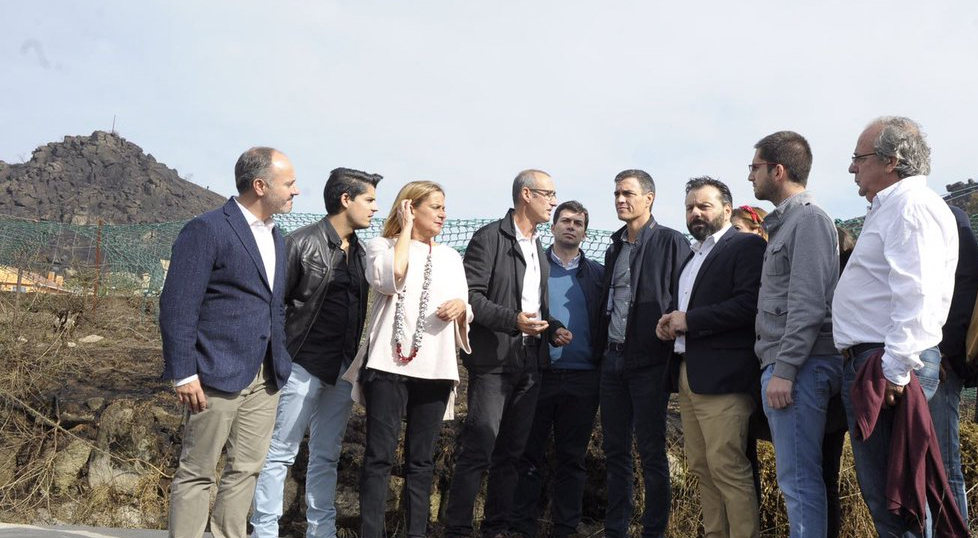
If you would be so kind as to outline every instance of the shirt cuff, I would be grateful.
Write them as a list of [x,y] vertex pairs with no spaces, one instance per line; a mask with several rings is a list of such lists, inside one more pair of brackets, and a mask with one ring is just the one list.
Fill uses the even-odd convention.
[[174,381],[173,383],[174,387],[178,387],[194,381],[198,379],[198,375],[194,373],[194,375]]
[[910,379],[910,371],[905,364],[901,362],[884,350],[882,358],[882,371],[885,378],[890,382],[899,386],[904,386],[908,384]]

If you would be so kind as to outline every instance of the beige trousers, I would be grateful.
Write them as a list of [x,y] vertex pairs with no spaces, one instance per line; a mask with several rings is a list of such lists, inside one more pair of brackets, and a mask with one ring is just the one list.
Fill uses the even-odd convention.
[[201,413],[185,415],[182,449],[179,464],[170,488],[169,537],[174,538],[199,538],[203,535],[208,519],[211,491],[215,483],[217,466],[223,447],[228,450],[210,520],[210,530],[215,538],[245,538],[248,512],[254,495],[256,481],[268,451],[276,412],[278,397],[271,370],[266,363],[260,369],[252,383],[241,392],[227,393],[204,387],[208,407]]
[[753,409],[753,403],[750,395],[737,393],[717,395],[694,394],[689,387],[685,361],[680,368],[679,387],[679,402],[684,434],[684,446],[689,470],[699,479],[705,538],[757,538],[759,534],[759,513],[751,466],[746,454],[748,422]]

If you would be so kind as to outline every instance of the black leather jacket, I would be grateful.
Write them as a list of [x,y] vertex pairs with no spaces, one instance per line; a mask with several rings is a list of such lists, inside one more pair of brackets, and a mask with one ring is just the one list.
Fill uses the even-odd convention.
[[[310,328],[318,316],[327,289],[333,277],[332,271],[335,257],[341,252],[341,240],[326,217],[319,221],[296,230],[286,237],[287,275],[287,284],[285,297],[286,309],[286,318],[285,325],[287,348],[291,356],[295,356],[304,343]],[[360,312],[365,313],[367,309],[368,287],[365,278],[362,274]],[[365,252],[361,243],[357,240],[355,253],[360,259],[360,266],[365,267]],[[362,333],[365,315],[358,320],[357,339]]]

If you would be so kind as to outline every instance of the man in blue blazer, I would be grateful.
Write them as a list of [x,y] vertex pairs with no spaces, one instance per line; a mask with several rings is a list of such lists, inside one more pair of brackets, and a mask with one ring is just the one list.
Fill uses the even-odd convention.
[[171,485],[169,524],[170,537],[199,538],[206,528],[210,496],[222,447],[227,446],[228,455],[210,520],[210,530],[216,538],[245,538],[248,511],[258,475],[268,450],[279,391],[290,375],[291,361],[286,348],[283,297],[286,278],[285,245],[271,215],[291,212],[293,197],[298,194],[293,166],[285,155],[269,147],[255,147],[242,154],[234,167],[238,197],[232,197],[224,206],[193,219],[183,229],[173,245],[169,269],[160,300],[160,322],[164,359],[163,378],[173,380],[176,394],[187,410],[180,461]]
[[746,455],[748,425],[754,406],[752,394],[759,390],[760,374],[754,348],[754,321],[766,242],[758,235],[739,232],[731,226],[732,200],[729,188],[721,181],[705,176],[687,182],[686,210],[687,226],[695,241],[682,269],[670,312],[661,317],[656,328],[657,337],[666,341],[675,340],[673,354],[669,364],[671,390],[678,393],[684,436],[684,446],[690,471],[699,478],[705,536],[728,536],[732,538],[756,538],[759,534],[759,518],[751,465]]

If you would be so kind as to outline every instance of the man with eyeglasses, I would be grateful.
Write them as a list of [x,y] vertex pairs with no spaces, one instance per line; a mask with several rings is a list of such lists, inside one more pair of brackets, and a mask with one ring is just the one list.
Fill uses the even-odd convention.
[[467,247],[463,261],[469,288],[469,300],[475,316],[468,331],[472,354],[462,354],[463,364],[468,371],[468,411],[459,441],[460,448],[449,493],[445,516],[445,535],[451,537],[469,536],[473,530],[473,510],[484,472],[488,470],[487,495],[481,532],[484,537],[506,536],[510,509],[518,481],[517,466],[530,432],[540,386],[540,370],[550,364],[548,343],[557,346],[569,344],[573,335],[565,328],[551,328],[548,301],[549,264],[536,231],[537,225],[548,222],[556,203],[555,184],[548,174],[539,170],[524,170],[515,178],[512,191],[514,205],[501,220],[489,224],[475,232]]
[[602,303],[604,311],[600,339],[595,342],[603,351],[599,395],[604,449],[607,465],[607,488],[608,502],[605,520],[605,537],[626,537],[633,510],[633,432],[637,442],[645,489],[642,537],[660,537],[665,535],[670,509],[670,484],[666,451],[666,413],[669,396],[666,375],[673,344],[657,339],[654,328],[671,303],[682,265],[691,251],[688,240],[680,232],[661,225],[653,218],[651,210],[655,197],[655,185],[651,176],[643,170],[625,170],[616,175],[614,197],[617,217],[626,224],[612,235],[612,244],[606,253]]
[[[859,194],[872,202],[832,304],[834,343],[846,358],[843,392],[858,482],[879,536],[925,536],[925,505],[929,499],[937,524],[938,536],[968,536],[968,531],[944,477],[940,443],[936,438],[927,405],[939,387],[942,331],[953,296],[958,255],[958,231],[955,218],[945,202],[926,185],[930,164],[930,150],[918,124],[906,117],[882,117],[871,122],[859,136],[849,169],[854,174]],[[907,459],[898,458],[903,450],[910,449]],[[918,496],[926,487],[928,500]]]
[[829,399],[841,389],[843,361],[833,343],[831,303],[839,275],[838,235],[832,220],[817,204],[806,188],[812,161],[812,152],[806,139],[794,131],[780,131],[762,138],[756,145],[748,176],[757,199],[771,201],[776,207],[763,221],[769,237],[764,257],[755,326],[756,340],[754,350],[760,361],[762,405],[769,423],[776,456],[777,479],[786,503],[791,537],[825,537],[827,532],[827,502],[822,470],[822,442]]

